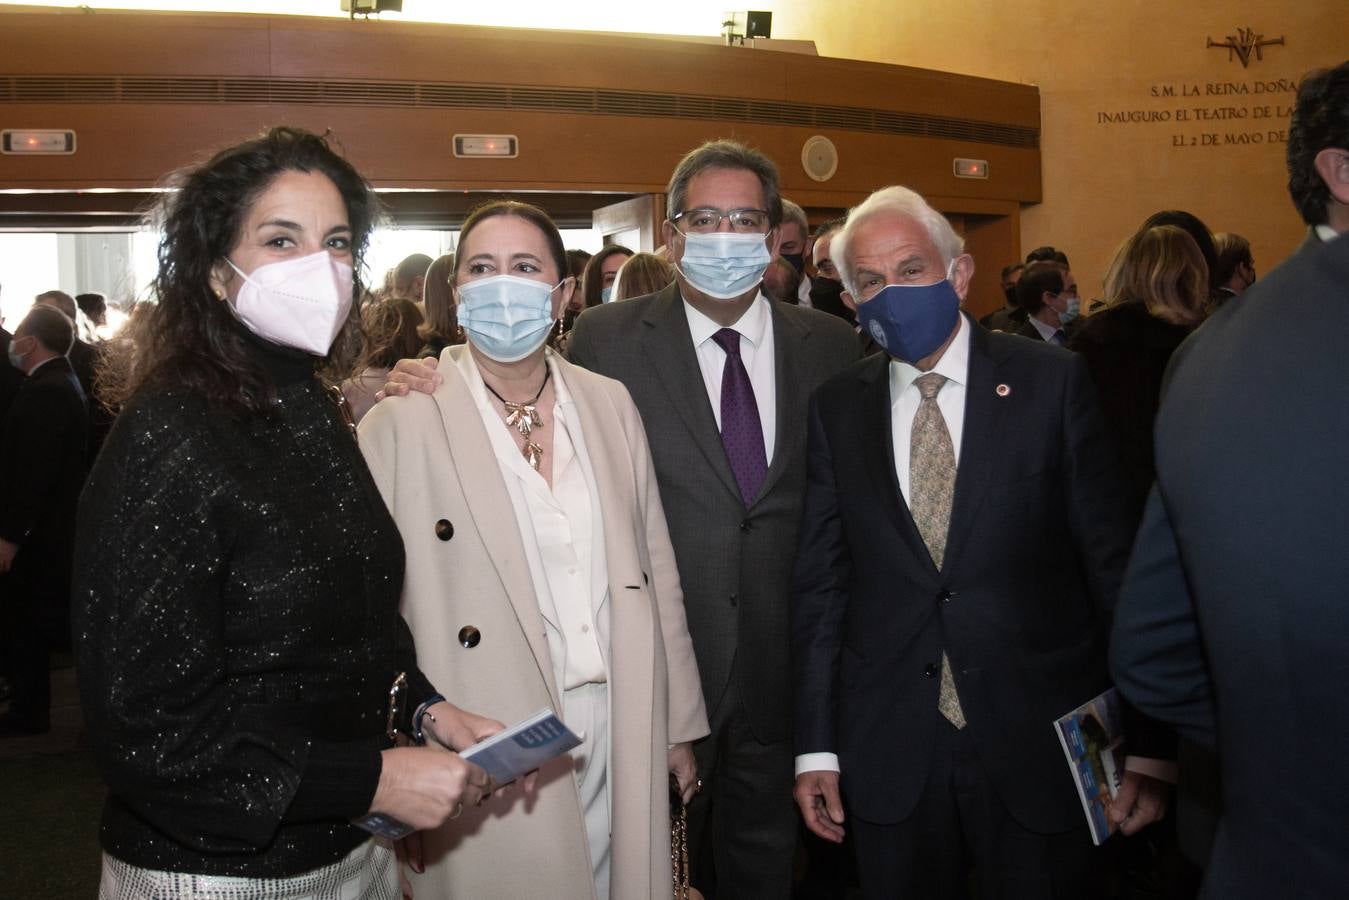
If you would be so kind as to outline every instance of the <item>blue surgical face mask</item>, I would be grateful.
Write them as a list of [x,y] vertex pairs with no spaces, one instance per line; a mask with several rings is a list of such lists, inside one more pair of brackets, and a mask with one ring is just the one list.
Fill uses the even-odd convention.
[[1080,316],[1080,297],[1076,295],[1070,295],[1066,297],[1060,294],[1060,298],[1065,300],[1065,309],[1059,313],[1060,325],[1065,326]]
[[18,370],[23,371],[23,356],[19,354],[16,348],[17,339],[12,339],[7,347],[7,356],[9,364]]
[[530,355],[544,343],[554,322],[552,315],[552,295],[557,286],[509,275],[500,275],[467,282],[458,287],[458,320],[472,345],[489,358],[504,363],[516,362]]
[[710,297],[726,300],[738,298],[759,284],[772,259],[767,247],[765,234],[746,234],[731,232],[691,233],[683,234],[685,243],[683,254],[676,267],[694,288]]
[[613,290],[613,285],[601,288],[601,303],[610,303]]
[[857,307],[859,323],[869,335],[892,356],[902,361],[914,364],[935,352],[950,336],[958,321],[960,299],[949,279],[926,285],[888,285]]

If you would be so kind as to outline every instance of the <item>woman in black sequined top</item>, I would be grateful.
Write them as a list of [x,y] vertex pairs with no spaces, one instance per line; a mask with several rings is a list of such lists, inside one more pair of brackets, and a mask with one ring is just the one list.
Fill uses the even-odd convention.
[[[314,375],[317,364],[347,361],[359,342],[359,324],[349,310],[360,286],[351,275],[370,232],[375,207],[367,183],[317,135],[276,128],[263,137],[224,151],[187,177],[167,208],[154,312],[142,319],[103,385],[123,409],[89,478],[79,514],[73,611],[79,680],[89,734],[110,791],[102,822],[102,898],[181,897],[398,897],[398,876],[391,852],[350,821],[375,812],[420,828],[437,826],[483,796],[487,775],[452,752],[501,727],[444,702],[417,669],[410,637],[398,610],[404,563],[402,543],[332,396]],[[445,747],[393,747],[386,730],[420,708],[427,732]],[[390,688],[399,672],[407,676],[397,722],[390,712]]]

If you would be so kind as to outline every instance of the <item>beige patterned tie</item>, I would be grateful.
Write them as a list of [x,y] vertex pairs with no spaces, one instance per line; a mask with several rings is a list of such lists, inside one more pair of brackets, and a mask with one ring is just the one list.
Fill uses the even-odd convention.
[[[942,567],[949,529],[956,474],[956,461],[951,436],[936,399],[938,393],[947,381],[946,377],[936,373],[926,373],[914,381],[922,399],[912,422],[910,454],[910,509],[915,523],[937,569]],[[942,652],[939,712],[957,728],[964,728],[965,722],[948,657]]]

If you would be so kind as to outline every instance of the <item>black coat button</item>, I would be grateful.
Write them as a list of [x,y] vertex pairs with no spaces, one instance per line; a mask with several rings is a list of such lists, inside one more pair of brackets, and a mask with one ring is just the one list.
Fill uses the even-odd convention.
[[467,625],[460,629],[458,633],[458,639],[460,643],[464,648],[469,649],[476,647],[479,643],[481,638],[480,632],[475,626]]
[[731,594],[729,597],[729,602],[732,607],[738,606],[738,594]]
[[749,532],[752,526],[747,518],[740,523],[739,527],[742,532]]
[[927,677],[931,678],[936,677],[939,673],[940,669],[937,664],[929,664],[923,669],[923,674]]
[[448,541],[454,536],[454,528],[451,522],[446,519],[439,519],[435,525],[435,532],[437,537],[443,541]]
[[943,590],[938,593],[937,598],[940,602],[949,603],[954,595],[954,593],[947,590]]

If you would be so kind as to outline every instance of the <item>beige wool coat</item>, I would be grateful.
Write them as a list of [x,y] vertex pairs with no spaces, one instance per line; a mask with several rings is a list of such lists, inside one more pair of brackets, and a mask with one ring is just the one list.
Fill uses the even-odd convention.
[[[466,709],[511,724],[543,707],[562,710],[543,621],[511,500],[478,409],[456,361],[466,346],[444,350],[438,367],[445,380],[432,396],[417,394],[378,403],[360,424],[359,444],[405,542],[407,561],[402,610],[414,635],[419,665],[446,698]],[[666,745],[705,737],[708,725],[676,567],[642,422],[628,392],[620,383],[555,359],[574,404],[597,484],[609,583],[609,643],[605,649],[610,695],[611,898],[618,900],[672,896]],[[486,898],[589,898],[595,896],[583,818],[569,759],[545,765],[532,798],[516,787],[423,836],[427,871],[413,880],[417,900],[482,900]],[[476,628],[477,645],[465,646],[460,632]]]

